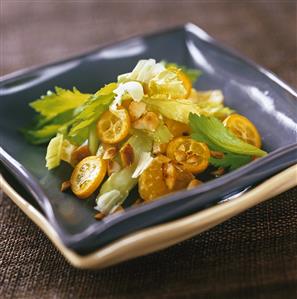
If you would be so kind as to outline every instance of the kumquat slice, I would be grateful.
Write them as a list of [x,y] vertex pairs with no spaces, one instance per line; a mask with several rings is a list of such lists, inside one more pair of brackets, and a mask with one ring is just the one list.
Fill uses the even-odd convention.
[[118,143],[127,137],[129,133],[130,128],[131,124],[129,115],[126,109],[119,109],[116,114],[110,111],[104,112],[97,123],[97,134],[99,138],[102,142],[110,144],[114,144]]
[[105,176],[106,172],[106,161],[97,156],[90,156],[85,158],[77,164],[72,173],[70,180],[72,192],[79,198],[84,199],[88,197],[99,187]]
[[238,114],[232,114],[226,118],[223,123],[225,127],[226,127],[235,135],[239,138],[246,142],[259,148],[261,148],[261,138],[259,133],[257,129],[253,123],[250,120],[243,116]]
[[206,144],[199,142],[194,140],[189,137],[178,137],[170,141],[167,148],[167,156],[173,160],[180,164],[187,170],[194,174],[197,174],[202,172],[207,168],[209,163],[208,161],[210,156],[210,152]]

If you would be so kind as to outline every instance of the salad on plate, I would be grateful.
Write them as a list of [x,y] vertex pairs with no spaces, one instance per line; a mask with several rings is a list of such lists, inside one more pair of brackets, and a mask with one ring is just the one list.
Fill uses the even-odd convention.
[[62,162],[66,162],[73,168],[71,176],[61,183],[61,191],[71,190],[78,199],[87,199],[95,196],[96,219],[101,219],[110,214],[124,210],[125,202],[132,190],[137,190],[134,200],[134,204],[156,200],[165,195],[183,189],[199,188],[206,180],[217,177],[242,166],[255,159],[267,155],[261,148],[261,137],[255,125],[248,119],[224,105],[224,96],[220,90],[199,91],[193,87],[200,74],[199,70],[193,70],[173,63],[157,62],[153,59],[139,60],[131,72],[119,75],[116,82],[109,83],[93,94],[82,93],[78,89],[68,90],[56,87],[54,91],[49,91],[39,99],[29,104],[38,114],[32,126],[22,130],[27,140],[34,144],[48,143],[47,151],[45,159],[48,170],[58,167]]

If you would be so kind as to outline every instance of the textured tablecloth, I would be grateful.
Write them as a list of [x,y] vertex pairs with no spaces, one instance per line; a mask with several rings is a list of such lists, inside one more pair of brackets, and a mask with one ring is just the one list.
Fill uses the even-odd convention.
[[[161,298],[271,298],[289,299],[297,297],[297,189],[295,188],[232,219],[203,234],[163,251],[140,258],[100,271],[83,271],[72,268],[35,225],[4,195],[0,194],[0,298]],[[1,0],[1,43],[0,68],[3,75],[21,68],[53,61],[77,54],[100,45],[140,33],[153,31],[190,21],[195,23],[223,42],[270,69],[292,85],[297,87],[296,60],[296,1],[116,1],[25,1]]]

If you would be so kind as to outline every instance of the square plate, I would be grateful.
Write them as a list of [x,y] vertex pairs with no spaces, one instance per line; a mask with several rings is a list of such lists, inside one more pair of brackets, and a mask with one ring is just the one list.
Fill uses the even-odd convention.
[[[143,228],[162,223],[188,215],[215,203],[249,186],[254,185],[290,166],[297,162],[296,144],[297,120],[296,92],[273,74],[223,47],[200,28],[192,24],[187,24],[182,27],[148,36],[132,38],[71,59],[15,74],[2,78],[0,87],[1,107],[0,113],[1,143],[2,148],[0,154],[2,164],[32,195],[46,218],[66,247],[80,254],[87,254],[119,238]],[[66,88],[76,87],[83,92],[94,92],[107,83],[115,80],[118,74],[127,72],[142,58],[163,59],[203,70],[203,74],[199,79],[196,86],[199,90],[214,89],[221,89],[225,97],[225,103],[250,119],[255,123],[261,134],[264,147],[270,154],[224,176],[204,184],[196,189],[178,192],[151,203],[139,207],[127,209],[124,213],[110,216],[99,222],[94,219],[93,203],[89,201],[80,201],[70,194],[60,192],[60,182],[70,176],[70,168],[65,165],[49,173],[44,165],[45,146],[32,146],[26,142],[18,130],[28,124],[32,118],[33,112],[27,104],[55,86]]]

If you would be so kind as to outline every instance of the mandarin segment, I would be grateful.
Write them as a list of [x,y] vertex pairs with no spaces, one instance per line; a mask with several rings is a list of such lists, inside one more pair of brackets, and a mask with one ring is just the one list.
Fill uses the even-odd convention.
[[159,155],[154,159],[146,170],[140,175],[138,185],[139,194],[144,201],[148,201],[157,198],[166,194],[170,192],[170,190],[167,186],[163,174],[163,164],[168,163],[169,159],[167,157]]

